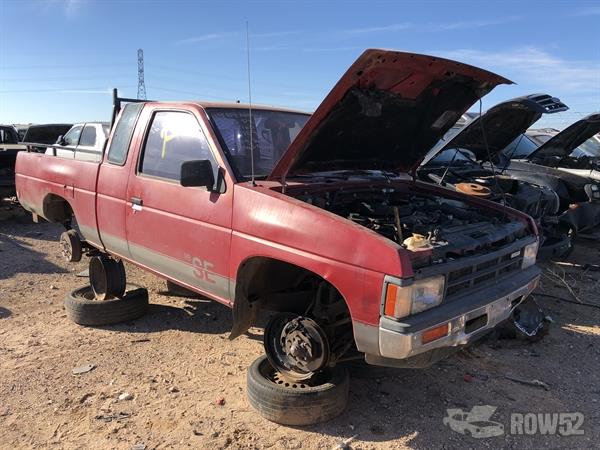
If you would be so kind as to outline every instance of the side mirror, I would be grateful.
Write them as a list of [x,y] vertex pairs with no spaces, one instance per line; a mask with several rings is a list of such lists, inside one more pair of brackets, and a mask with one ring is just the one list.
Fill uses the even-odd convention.
[[180,184],[185,187],[205,187],[211,192],[214,188],[215,180],[212,165],[209,160],[192,160],[183,162],[181,166],[180,179]]
[[61,145],[61,146],[65,145],[64,137],[63,135],[59,135],[56,141],[55,145]]

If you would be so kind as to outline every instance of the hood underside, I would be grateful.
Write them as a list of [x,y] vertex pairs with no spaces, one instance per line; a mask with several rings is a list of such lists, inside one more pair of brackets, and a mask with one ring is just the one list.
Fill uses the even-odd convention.
[[528,159],[533,159],[551,157],[556,156],[561,157],[570,155],[573,150],[595,135],[600,132],[600,113],[594,113],[574,123],[561,132],[557,134],[539,147],[539,148],[529,155]]
[[342,77],[305,125],[270,175],[270,179],[305,173],[339,170],[385,170],[407,172],[416,167],[428,151],[475,101],[500,84],[511,84],[512,82],[488,71],[453,61],[429,56],[382,50],[366,50]]
[[549,114],[568,110],[567,106],[558,99],[546,94],[535,94],[527,96],[520,97],[497,104],[482,115],[474,118],[449,140],[445,142],[441,141],[428,155],[429,160],[442,151],[450,149],[465,149],[474,153],[478,161],[495,160],[498,153],[500,152],[516,138],[523,133],[545,113]]

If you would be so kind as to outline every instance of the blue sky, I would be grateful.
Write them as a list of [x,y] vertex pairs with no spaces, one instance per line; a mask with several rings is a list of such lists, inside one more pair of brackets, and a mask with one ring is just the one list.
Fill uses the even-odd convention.
[[197,99],[233,101],[248,99],[245,26],[249,22],[251,49],[252,94],[254,102],[292,107],[309,111],[315,108],[344,71],[365,48],[388,48],[447,57],[491,70],[517,82],[517,86],[501,86],[484,98],[484,109],[500,101],[527,93],[546,92],[559,97],[571,107],[570,111],[545,118],[538,124],[561,128],[585,114],[600,110],[600,5],[597,1],[499,1],[387,1],[303,2],[278,1],[230,2],[226,1],[26,0],[0,0],[0,123],[67,122],[109,119],[111,106],[110,89],[116,86],[125,97],[137,95],[137,48],[144,48],[147,97],[164,100]]

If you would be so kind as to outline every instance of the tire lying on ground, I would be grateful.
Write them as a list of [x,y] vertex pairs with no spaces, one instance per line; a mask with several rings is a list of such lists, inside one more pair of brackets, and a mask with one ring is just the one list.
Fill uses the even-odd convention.
[[253,362],[248,371],[247,378],[247,391],[250,404],[265,418],[276,423],[287,425],[309,425],[323,422],[333,419],[344,411],[348,400],[349,384],[349,377],[348,372],[344,367],[338,366],[324,370],[308,381],[293,382],[285,379],[272,367],[264,355]]
[[82,325],[93,326],[108,325],[132,320],[140,317],[147,311],[148,305],[148,292],[146,289],[134,284],[127,284],[125,294],[120,298],[105,300],[96,300],[91,286],[85,286],[74,290],[65,297],[64,304],[67,315],[73,322]]

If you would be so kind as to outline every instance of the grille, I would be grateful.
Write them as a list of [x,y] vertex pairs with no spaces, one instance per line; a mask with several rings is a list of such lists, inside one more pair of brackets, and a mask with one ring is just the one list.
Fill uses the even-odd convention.
[[483,262],[469,266],[461,268],[451,272],[447,275],[446,296],[446,300],[450,300],[455,297],[479,288],[497,279],[502,278],[511,273],[520,270],[522,263],[522,249],[516,256],[515,252],[499,256]]

